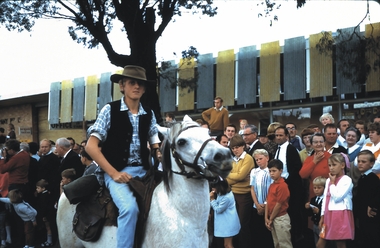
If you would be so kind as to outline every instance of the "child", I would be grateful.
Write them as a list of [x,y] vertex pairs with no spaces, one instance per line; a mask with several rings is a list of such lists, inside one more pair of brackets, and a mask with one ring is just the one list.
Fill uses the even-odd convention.
[[60,194],[62,194],[63,190],[63,186],[67,184],[68,184],[76,179],[76,173],[75,169],[71,168],[69,169],[65,169],[67,170],[62,171],[61,175],[62,179],[60,185]]
[[266,228],[264,219],[265,207],[265,203],[267,199],[268,190],[270,186],[273,181],[269,175],[269,171],[267,167],[269,159],[269,153],[264,149],[257,149],[252,153],[256,163],[259,167],[252,169],[250,175],[251,195],[254,203],[253,207],[252,220],[252,232],[254,236],[255,245],[259,247],[266,247],[268,248],[273,247],[273,241],[272,236],[270,231]]
[[0,201],[6,203],[12,204],[17,214],[24,221],[24,225],[25,239],[26,244],[23,248],[34,248],[34,235],[35,227],[37,224],[36,219],[37,211],[27,203],[23,201],[23,197],[21,191],[17,189],[16,189],[9,191],[8,198],[0,198]]
[[326,182],[324,192],[325,197],[322,204],[321,218],[320,220],[319,227],[321,231],[320,238],[317,243],[317,248],[325,247],[326,243],[326,240],[334,240],[338,248],[346,247],[346,243],[345,240],[349,239],[354,240],[354,223],[352,211],[352,190],[353,186],[351,178],[343,174],[346,165],[349,161],[346,154],[335,153],[328,159],[329,171],[330,169],[329,177]]
[[380,247],[380,215],[376,214],[378,209],[380,209],[380,181],[375,173],[372,172],[372,168],[375,162],[375,156],[370,150],[362,150],[357,157],[357,167],[361,174],[361,177],[358,182],[357,193],[354,199],[354,211],[356,220],[358,220],[358,244],[361,247]]
[[[224,248],[233,248],[232,240],[233,236],[237,235],[240,230],[240,223],[235,204],[234,196],[226,180],[222,179],[214,185],[214,187],[210,193],[210,201],[211,206],[214,210],[214,236],[224,238]],[[218,197],[215,200],[215,195]]]
[[317,176],[313,181],[313,189],[314,193],[316,196],[312,198],[311,198],[310,202],[305,203],[305,208],[308,209],[308,215],[313,217],[310,218],[313,222],[313,230],[315,243],[317,243],[319,239],[320,230],[319,227],[319,223],[321,215],[321,209],[323,197],[324,187],[325,189],[326,178],[325,178],[321,176]]
[[271,177],[274,181],[270,186],[268,191],[267,202],[265,206],[265,224],[268,229],[272,232],[273,241],[275,247],[292,247],[290,231],[291,227],[290,220],[289,216],[287,212],[290,193],[287,185],[285,181],[281,176],[283,169],[283,163],[277,159],[272,159],[268,164],[269,172]]
[[53,212],[53,207],[50,192],[47,190],[48,184],[47,180],[41,179],[36,183],[37,201],[37,214],[39,221],[42,220],[46,229],[47,239],[44,243],[41,244],[41,247],[49,247],[53,245],[52,238],[52,233],[50,224],[51,222],[51,215]]

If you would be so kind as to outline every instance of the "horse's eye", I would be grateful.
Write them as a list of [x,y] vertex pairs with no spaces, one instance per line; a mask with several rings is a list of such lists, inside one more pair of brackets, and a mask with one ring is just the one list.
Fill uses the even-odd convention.
[[184,139],[180,139],[177,141],[177,145],[180,146],[184,146],[186,144],[186,140]]

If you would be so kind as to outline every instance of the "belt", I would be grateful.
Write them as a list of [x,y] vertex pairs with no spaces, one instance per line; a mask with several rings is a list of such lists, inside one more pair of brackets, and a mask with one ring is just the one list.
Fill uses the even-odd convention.
[[133,163],[126,165],[129,166],[134,167],[138,166],[142,166],[142,164],[138,162],[131,162]]

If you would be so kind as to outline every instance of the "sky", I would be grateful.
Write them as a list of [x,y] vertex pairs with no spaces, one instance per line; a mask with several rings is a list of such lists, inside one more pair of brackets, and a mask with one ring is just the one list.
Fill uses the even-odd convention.
[[[171,60],[180,60],[173,53],[179,55],[190,46],[195,46],[200,54],[212,53],[216,56],[218,51],[234,48],[236,52],[241,47],[254,45],[258,46],[263,43],[279,40],[283,45],[283,39],[301,36],[307,36],[324,31],[337,31],[335,29],[356,26],[364,17],[366,13],[366,1],[308,1],[303,8],[297,9],[294,1],[275,1],[282,6],[274,11],[279,20],[270,25],[270,18],[258,17],[259,12],[264,13],[259,1],[217,0],[218,14],[212,18],[200,15],[185,14],[181,17],[174,17],[174,21],[168,25],[157,43],[156,50],[158,61]],[[106,72],[114,72],[120,69],[110,63],[103,48],[89,49],[73,41],[66,30],[69,25],[68,21],[44,20],[38,20],[31,33],[25,32],[20,33],[8,31],[0,25],[0,100],[29,95],[48,92],[52,82],[96,75]],[[111,34],[111,40],[117,53],[129,53],[126,36],[116,27]],[[380,22],[380,4],[370,2],[370,17],[365,19],[363,23]],[[364,32],[364,24],[361,28]]]

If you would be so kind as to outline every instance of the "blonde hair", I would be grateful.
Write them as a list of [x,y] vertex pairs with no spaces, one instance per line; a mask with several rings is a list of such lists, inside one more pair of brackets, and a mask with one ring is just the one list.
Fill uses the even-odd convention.
[[335,121],[333,117],[330,113],[324,113],[326,114],[322,114],[319,119],[319,120],[322,124],[322,119],[326,118],[330,119],[331,123],[335,123]]
[[325,187],[326,180],[327,179],[321,176],[319,176],[317,177],[313,180],[313,185],[317,186],[321,186]]
[[256,155],[263,155],[267,157],[269,157],[269,155],[267,151],[268,150],[262,149],[257,149],[253,152],[252,157],[254,157]]
[[280,126],[284,126],[279,122],[274,122],[270,124],[267,129],[267,133],[270,134],[274,134],[276,129]]

